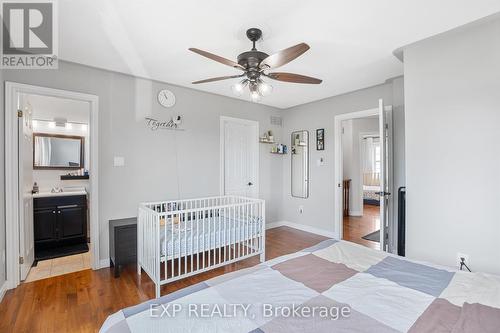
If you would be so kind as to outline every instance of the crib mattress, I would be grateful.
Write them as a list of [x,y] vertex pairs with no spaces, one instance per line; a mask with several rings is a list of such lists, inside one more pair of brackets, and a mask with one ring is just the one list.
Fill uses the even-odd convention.
[[169,258],[183,256],[197,253],[252,239],[260,235],[261,225],[261,220],[256,218],[252,218],[248,220],[241,220],[225,217],[211,217],[198,222],[194,221],[191,223],[190,221],[174,224],[174,236],[172,242],[172,225],[169,223],[160,227],[160,237],[161,255]]

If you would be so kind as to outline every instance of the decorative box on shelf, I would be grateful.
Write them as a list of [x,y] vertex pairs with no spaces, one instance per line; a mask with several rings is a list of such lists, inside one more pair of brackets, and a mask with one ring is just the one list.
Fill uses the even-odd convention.
[[259,141],[261,143],[269,144],[273,144],[275,143],[274,140],[270,140],[266,138],[260,138]]
[[274,144],[274,138],[273,134],[271,130],[267,130],[259,139],[259,142],[262,143],[270,144]]
[[273,154],[276,154],[283,155],[287,154],[287,150],[288,150],[286,145],[282,144],[276,144],[273,146],[272,147],[270,152]]

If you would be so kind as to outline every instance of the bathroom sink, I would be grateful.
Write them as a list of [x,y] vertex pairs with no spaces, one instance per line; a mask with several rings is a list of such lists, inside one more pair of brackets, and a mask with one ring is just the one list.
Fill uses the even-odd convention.
[[84,188],[83,190],[79,189],[81,190],[71,190],[67,191],[65,190],[62,192],[53,193],[49,191],[46,191],[33,194],[33,198],[49,197],[66,196],[84,195],[88,195]]

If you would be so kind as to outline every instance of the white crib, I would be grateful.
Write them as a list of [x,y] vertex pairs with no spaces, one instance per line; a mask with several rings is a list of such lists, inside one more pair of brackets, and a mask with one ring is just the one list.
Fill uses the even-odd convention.
[[164,284],[254,256],[259,254],[261,263],[265,260],[265,200],[234,196],[220,196],[216,197],[148,203],[144,203],[139,206],[137,229],[138,238],[137,245],[137,266],[139,275],[143,269],[155,283],[156,298],[160,296],[160,286]]

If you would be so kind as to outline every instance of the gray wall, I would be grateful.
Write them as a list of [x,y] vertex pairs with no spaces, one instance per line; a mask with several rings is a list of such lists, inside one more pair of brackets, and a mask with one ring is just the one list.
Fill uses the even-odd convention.
[[[219,116],[224,115],[260,121],[260,132],[271,129],[279,140],[282,128],[270,126],[270,115],[281,115],[281,111],[274,108],[161,83],[71,63],[59,62],[59,70],[7,70],[3,72],[4,80],[94,94],[99,96],[99,196],[100,252],[101,259],[108,258],[108,220],[136,216],[138,202],[153,200],[219,195]],[[267,202],[267,218],[270,223],[280,217],[282,180],[281,173],[282,162],[280,156],[269,154],[269,145],[261,145],[260,164],[260,194]],[[176,132],[164,130],[152,131],[146,128],[144,118],[149,115],[161,119],[168,119],[173,113],[183,115],[183,131]],[[177,104],[169,111],[156,103],[156,92],[163,88],[168,88],[176,94]],[[113,168],[113,156],[124,156],[125,167]],[[178,160],[174,157],[177,149]]]
[[[290,155],[285,155],[283,161],[283,198],[282,219],[289,222],[302,224],[329,232],[334,232],[334,212],[335,208],[334,195],[335,188],[334,169],[334,115],[364,110],[378,107],[378,98],[383,98],[386,104],[402,103],[400,98],[394,100],[395,90],[398,95],[403,95],[397,90],[402,88],[401,83],[396,87],[394,83],[401,79],[396,79],[385,84],[299,106],[283,111],[284,122],[283,133],[284,140],[289,143],[291,132],[304,129],[309,131],[311,136],[310,149],[310,197],[306,199],[294,198],[290,196]],[[315,131],[319,128],[325,128],[325,151],[317,151],[315,145]],[[401,123],[395,123],[395,126],[404,127],[403,116],[395,118]],[[317,160],[322,157],[326,160],[323,166],[317,166]],[[303,213],[299,214],[299,205],[304,207]],[[398,146],[397,151],[405,149]],[[395,142],[397,146],[402,142]]]
[[500,224],[497,209],[500,198],[500,152],[498,143],[500,131],[500,19],[496,19],[483,21],[409,46],[404,50],[406,126],[407,198],[407,253],[410,257],[442,264],[457,266],[457,251],[470,255],[470,269],[500,274],[499,247]]

